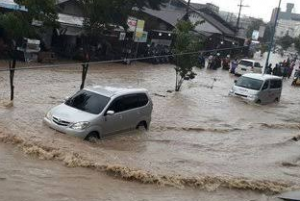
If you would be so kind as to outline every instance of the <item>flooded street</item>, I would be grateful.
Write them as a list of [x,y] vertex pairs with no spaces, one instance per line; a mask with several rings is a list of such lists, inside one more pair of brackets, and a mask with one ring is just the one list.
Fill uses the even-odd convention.
[[[83,141],[54,131],[43,124],[42,120],[46,112],[55,105],[60,104],[65,97],[73,94],[78,90],[81,83],[81,72],[79,67],[72,66],[55,69],[16,71],[15,78],[15,99],[13,107],[6,107],[4,102],[9,99],[9,80],[8,72],[0,72],[0,142],[0,157],[1,161],[0,194],[7,196],[2,200],[19,200],[19,196],[28,197],[28,200],[41,200],[45,195],[47,200],[96,200],[100,197],[104,200],[257,200],[274,199],[265,196],[285,191],[291,188],[300,188],[300,151],[299,147],[300,131],[300,89],[291,86],[291,80],[284,80],[283,94],[280,103],[268,105],[255,105],[227,95],[236,78],[225,71],[196,70],[198,75],[195,80],[183,84],[182,92],[169,94],[167,90],[174,90],[175,80],[175,71],[171,65],[153,65],[141,63],[136,63],[130,66],[120,64],[102,65],[92,65],[88,75],[86,85],[92,85],[123,87],[146,88],[150,91],[154,106],[150,131],[129,131],[120,135],[109,136],[95,144]],[[29,192],[34,189],[38,192],[35,196]]]

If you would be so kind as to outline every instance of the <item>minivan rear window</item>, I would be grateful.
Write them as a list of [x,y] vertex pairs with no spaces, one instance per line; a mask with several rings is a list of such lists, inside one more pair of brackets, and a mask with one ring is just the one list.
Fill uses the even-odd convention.
[[247,67],[252,67],[253,66],[253,62],[242,60],[241,60],[239,64]]
[[256,90],[260,90],[262,86],[263,82],[262,80],[259,80],[247,77],[241,77],[237,80],[236,85],[236,86],[248,89]]
[[282,88],[282,81],[280,80],[271,80],[270,83],[270,87],[271,89],[275,89]]
[[68,99],[65,103],[65,104],[69,106],[77,109],[83,111],[94,114],[100,114],[106,106],[110,100],[110,98],[96,93],[84,90],[80,91],[72,97]]

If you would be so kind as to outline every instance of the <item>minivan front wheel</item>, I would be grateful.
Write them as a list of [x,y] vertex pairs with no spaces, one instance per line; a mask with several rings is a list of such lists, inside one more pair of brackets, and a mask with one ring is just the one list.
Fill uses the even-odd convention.
[[85,139],[87,141],[91,142],[95,142],[95,141],[100,139],[99,133],[95,132],[90,132],[92,133],[89,133]]

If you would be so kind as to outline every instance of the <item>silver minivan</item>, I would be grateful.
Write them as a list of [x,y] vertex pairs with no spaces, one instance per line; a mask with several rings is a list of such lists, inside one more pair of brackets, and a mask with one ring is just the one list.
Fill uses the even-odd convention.
[[240,77],[239,79],[235,81],[235,85],[232,88],[229,93],[229,95],[231,95],[243,98],[252,101],[256,103],[263,104],[274,102],[279,102],[281,97],[282,89],[282,78],[280,77],[269,75],[256,74],[250,73],[251,74],[246,74]]
[[47,125],[56,130],[61,132],[88,140],[95,138],[100,138],[106,135],[129,129],[144,127],[148,129],[150,125],[153,106],[152,101],[146,89],[126,89],[107,87],[93,87],[91,88],[87,88],[78,92],[72,97],[67,99],[64,103],[53,108],[45,116],[44,121]]
[[235,70],[235,75],[239,76],[242,75],[249,73],[262,73],[263,68],[260,63],[255,61],[255,60],[246,59],[242,59],[239,63],[236,69]]

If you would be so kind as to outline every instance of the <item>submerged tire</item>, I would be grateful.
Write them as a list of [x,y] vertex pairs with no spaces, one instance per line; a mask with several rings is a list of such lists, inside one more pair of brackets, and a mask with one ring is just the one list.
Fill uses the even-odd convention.
[[90,142],[94,142],[100,139],[99,133],[95,132],[92,132],[88,134],[88,135],[85,139],[85,140]]
[[139,122],[139,123],[136,127],[136,129],[140,129],[138,128],[143,127],[147,130],[148,130],[148,126],[146,122],[147,121],[143,121]]

